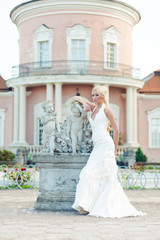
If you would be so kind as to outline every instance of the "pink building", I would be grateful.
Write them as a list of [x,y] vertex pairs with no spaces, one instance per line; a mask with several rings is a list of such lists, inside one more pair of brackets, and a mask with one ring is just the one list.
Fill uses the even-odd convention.
[[[46,99],[54,101],[59,121],[63,121],[67,116],[73,96],[77,93],[77,89],[82,96],[91,101],[91,90],[94,86],[103,85],[107,87],[108,91],[108,101],[117,121],[120,131],[125,137],[124,141],[126,145],[135,148],[140,145],[149,158],[149,160],[154,162],[159,160],[160,136],[160,95],[151,93],[147,94],[145,92],[141,93],[139,89],[143,88],[145,81],[140,79],[138,69],[132,68],[132,32],[133,28],[140,20],[140,15],[138,11],[127,4],[118,1],[104,0],[74,0],[70,1],[66,0],[61,1],[55,0],[34,0],[19,5],[14,8],[10,15],[11,19],[16,25],[19,31],[20,65],[13,67],[13,77],[6,81],[7,87],[12,87],[14,92],[7,92],[6,98],[0,94],[1,100],[0,110],[5,116],[3,127],[3,140],[0,145],[3,147],[15,149],[21,147],[26,147],[32,145],[36,146],[41,144],[42,129],[41,118],[43,112],[40,104]],[[152,128],[153,123],[155,127]]]

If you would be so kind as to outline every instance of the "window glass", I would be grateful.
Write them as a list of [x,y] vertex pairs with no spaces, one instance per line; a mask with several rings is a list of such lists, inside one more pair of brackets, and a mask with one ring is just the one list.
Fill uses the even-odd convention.
[[47,41],[42,41],[44,42],[39,42],[39,52],[40,60],[39,58],[40,64],[41,67],[46,67],[48,66],[49,56],[49,42]]
[[72,60],[85,60],[86,54],[85,44],[85,40],[72,40],[72,46],[71,44],[72,50]]
[[114,68],[115,66],[115,51],[116,45],[112,43],[107,43],[107,67],[110,68]]
[[151,141],[152,147],[160,147],[160,118],[152,118],[151,121]]

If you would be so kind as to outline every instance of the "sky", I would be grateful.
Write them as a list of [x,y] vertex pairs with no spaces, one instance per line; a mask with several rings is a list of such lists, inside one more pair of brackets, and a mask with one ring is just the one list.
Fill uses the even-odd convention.
[[[140,68],[141,74],[141,78],[143,78],[150,74],[154,71],[160,69],[160,16],[159,12],[160,6],[160,0],[125,0],[121,0],[121,2],[125,2],[135,8],[140,12],[141,16],[141,21],[134,27],[132,37],[132,42],[133,48],[132,52],[133,58],[133,67]],[[11,78],[11,72],[12,66],[19,64],[19,53],[18,42],[19,36],[17,28],[12,22],[9,16],[10,12],[14,7],[23,2],[28,1],[20,0],[0,0],[0,62],[0,75],[5,79]]]

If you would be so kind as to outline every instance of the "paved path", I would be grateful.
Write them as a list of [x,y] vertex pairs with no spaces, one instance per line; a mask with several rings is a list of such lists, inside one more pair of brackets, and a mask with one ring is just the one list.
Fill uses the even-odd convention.
[[142,217],[131,217],[118,219],[100,218],[79,215],[77,212],[59,212],[37,211],[33,208],[38,194],[38,190],[0,190],[0,240],[132,240],[160,240],[160,190],[127,190],[125,191],[131,201],[137,209],[147,212],[147,215]]

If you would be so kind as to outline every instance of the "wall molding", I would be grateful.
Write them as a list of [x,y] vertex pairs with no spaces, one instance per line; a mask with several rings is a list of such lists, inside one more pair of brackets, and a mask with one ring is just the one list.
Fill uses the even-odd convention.
[[[139,13],[136,9],[125,3],[120,2],[116,1],[112,2],[113,1],[99,0],[91,0],[93,1],[87,0],[86,1],[80,0],[63,0],[61,1],[57,0],[51,1],[53,0],[47,0],[43,1],[32,1],[21,4],[15,7],[11,12],[10,16],[13,22],[18,26],[23,22],[35,17],[42,16],[57,14],[72,13],[76,13],[93,14],[113,17],[119,19],[120,19],[130,24],[132,27],[140,21],[141,17]],[[38,14],[41,11],[49,11],[51,12]]]
[[91,85],[98,84],[107,84],[111,86],[124,87],[133,87],[138,88],[138,89],[143,87],[144,83],[143,81],[136,79],[129,78],[116,76],[92,75],[77,75],[71,74],[73,75],[42,75],[34,76],[24,77],[9,79],[7,81],[7,86],[9,87],[22,86],[20,85],[31,86],[40,86],[45,85],[48,83],[56,84],[57,83],[67,84],[74,83],[75,85],[75,81],[78,84],[93,84]]

